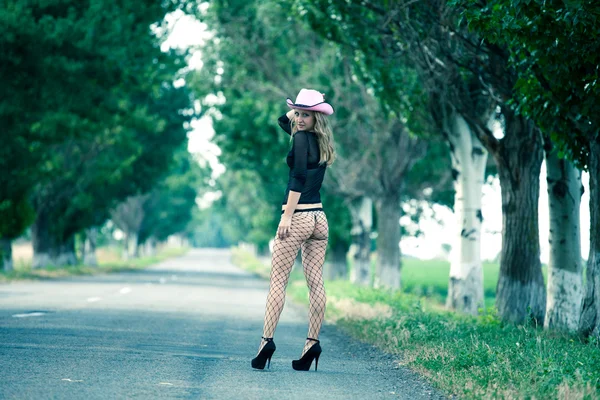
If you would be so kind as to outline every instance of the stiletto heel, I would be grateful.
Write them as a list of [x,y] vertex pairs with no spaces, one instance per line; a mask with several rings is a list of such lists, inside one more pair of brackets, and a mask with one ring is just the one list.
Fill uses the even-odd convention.
[[311,338],[307,338],[307,340],[315,341],[316,343],[298,360],[292,360],[292,366],[294,370],[303,371],[307,371],[309,370],[313,360],[315,360],[315,371],[317,371],[318,364],[318,360],[322,351],[319,340]]
[[264,369],[266,363],[269,369],[272,356],[276,349],[275,342],[274,344],[273,338],[269,338],[261,337],[267,342],[265,345],[260,351],[258,355],[251,360],[251,364],[252,368],[259,369]]

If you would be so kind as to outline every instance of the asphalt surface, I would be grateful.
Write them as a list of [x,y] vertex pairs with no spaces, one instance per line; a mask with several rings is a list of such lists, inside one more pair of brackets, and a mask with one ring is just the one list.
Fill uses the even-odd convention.
[[291,369],[291,360],[299,357],[307,331],[307,310],[288,300],[275,335],[276,350],[269,370],[252,370],[249,360],[256,355],[261,333],[268,282],[232,266],[228,250],[191,250],[186,256],[169,260],[142,271],[46,281],[0,284],[0,399],[123,399],[127,398],[244,399],[434,399],[443,398],[417,375],[398,365],[397,359],[347,337],[334,326],[324,325],[320,337],[323,349],[318,371],[298,372]]

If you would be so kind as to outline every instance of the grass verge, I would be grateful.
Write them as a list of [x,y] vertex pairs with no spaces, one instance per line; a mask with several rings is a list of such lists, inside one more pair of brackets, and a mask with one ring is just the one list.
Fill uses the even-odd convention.
[[98,257],[99,265],[95,267],[91,266],[80,265],[64,267],[51,267],[36,269],[32,269],[30,263],[20,263],[16,265],[14,270],[8,272],[0,271],[0,283],[23,280],[42,280],[81,275],[91,275],[136,270],[145,268],[169,258],[185,254],[190,249],[186,248],[165,248],[157,251],[156,255],[137,258],[129,260],[120,260],[116,250],[110,249],[103,249],[98,252]]
[[[373,344],[387,352],[398,355],[398,363],[408,367],[424,376],[444,393],[462,398],[528,399],[600,399],[600,343],[596,338],[584,343],[576,337],[546,331],[536,326],[517,326],[502,323],[491,308],[477,318],[447,312],[437,300],[408,293],[392,293],[388,291],[356,287],[345,281],[327,281],[325,285],[328,298],[326,318],[334,322],[353,337]],[[247,252],[234,250],[233,263],[267,278],[269,268]],[[294,300],[308,304],[308,293],[301,271],[294,270],[287,291]],[[424,273],[421,279],[424,286],[431,284]]]

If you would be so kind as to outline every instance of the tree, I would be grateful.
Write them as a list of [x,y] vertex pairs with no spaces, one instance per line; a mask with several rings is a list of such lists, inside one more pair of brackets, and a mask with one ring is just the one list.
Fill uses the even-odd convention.
[[[263,99],[270,99],[272,94],[287,93],[284,88],[291,88],[290,82],[295,81],[297,86],[314,85],[317,81],[319,89],[326,92],[328,100],[336,106],[336,114],[333,118],[339,157],[329,175],[334,178],[331,185],[326,181],[325,190],[345,196],[357,196],[341,187],[355,186],[353,191],[367,192],[378,199],[381,232],[378,238],[380,250],[378,276],[385,275],[381,280],[383,286],[399,287],[399,246],[400,232],[399,228],[401,183],[409,169],[421,156],[406,120],[418,120],[418,113],[404,114],[382,106],[377,100],[370,86],[363,84],[352,77],[356,72],[335,45],[325,42],[299,25],[286,20],[287,12],[280,3],[271,2],[258,5],[246,2],[240,7],[225,7],[219,2],[211,4],[217,16],[215,23],[220,53],[204,67],[214,65],[212,74],[201,80],[212,84],[214,75],[218,75],[216,91],[221,90],[226,100],[215,124],[218,140],[224,139],[224,143],[218,143],[224,151],[224,161],[245,143],[253,149],[245,153],[244,162],[260,154],[252,143],[266,140],[248,129],[258,117],[266,119],[272,112],[264,112],[267,101],[257,104],[251,100],[255,93],[263,93]],[[225,125],[223,121],[246,109],[254,120],[242,119],[237,130]],[[402,83],[413,87],[414,76],[407,70]],[[375,179],[367,180],[355,173],[371,169]],[[260,156],[253,171],[260,171],[269,155]],[[302,54],[299,65],[288,63],[297,54]],[[228,102],[236,102],[236,106],[227,106]],[[355,187],[356,176],[361,183]],[[365,146],[359,147],[355,144],[359,141]],[[250,140],[238,138],[249,135]],[[238,168],[233,159],[231,167]],[[225,72],[217,74],[220,67]],[[218,132],[223,126],[223,136]]]
[[371,199],[367,195],[351,200],[349,206],[352,217],[352,228],[353,248],[351,248],[353,259],[353,267],[350,273],[350,281],[355,284],[363,286],[371,286],[371,234],[373,223],[373,204]]
[[[193,81],[200,98],[212,94],[219,94],[224,101],[215,104],[210,96],[204,99],[204,112],[212,115],[215,132],[214,142],[223,150],[220,160],[228,169],[219,179],[223,195],[217,205],[232,208],[227,211],[234,226],[223,228],[231,241],[234,237],[253,241],[261,252],[265,250],[275,231],[280,215],[272,205],[282,203],[284,192],[282,185],[288,174],[284,159],[290,145],[290,138],[277,124],[277,117],[286,112],[285,99],[300,87],[318,84],[321,90],[326,92],[329,100],[335,104],[335,96],[325,74],[318,72],[327,68],[335,54],[331,48],[325,49],[314,43],[314,38],[285,19],[286,12],[278,3],[238,2],[213,2],[203,18],[218,38],[207,45],[203,51],[204,66]],[[336,223],[335,218],[344,216],[343,212],[330,217],[330,245],[337,250],[328,252],[329,264],[339,267],[341,249],[347,249],[349,242],[349,232],[343,232],[345,223]],[[290,62],[300,48],[314,61],[313,67],[295,65]],[[328,208],[339,209],[338,199],[333,198],[325,182],[323,190],[323,200],[328,202]],[[253,206],[248,210],[239,203],[239,195]],[[334,134],[338,131],[334,125]]]
[[120,230],[124,232],[124,236],[125,244],[123,254],[126,259],[138,257],[139,232],[145,217],[144,210],[144,205],[149,198],[148,194],[129,196],[114,209],[110,212],[110,218]]
[[[85,1],[55,1],[47,2],[15,0],[8,2],[0,15],[10,34],[3,35],[3,79],[10,83],[8,96],[4,98],[1,116],[12,138],[3,150],[16,156],[3,158],[3,168],[11,171],[4,183],[13,190],[0,198],[4,204],[27,203],[31,195],[35,216],[33,231],[35,253],[34,265],[74,263],[73,234],[77,231],[103,222],[114,203],[153,183],[167,166],[171,151],[185,140],[185,131],[181,124],[189,118],[178,111],[189,106],[190,99],[183,90],[171,88],[167,82],[172,81],[183,60],[183,54],[159,52],[159,40],[148,31],[151,23],[160,26],[164,13],[179,6],[178,2],[171,2],[165,8],[156,3],[140,6],[139,2],[126,2],[109,6]],[[22,227],[28,224],[25,212],[19,215],[0,215],[4,219],[20,217]],[[0,209],[27,210],[8,206]],[[1,236],[19,234],[0,232]]]
[[[539,237],[537,219],[537,200],[539,196],[539,174],[542,158],[542,143],[539,131],[530,120],[515,113],[508,104],[516,76],[504,67],[507,63],[506,53],[500,48],[481,46],[479,37],[469,32],[459,19],[459,13],[449,7],[447,2],[431,0],[426,4],[416,3],[410,5],[410,14],[398,12],[398,7],[389,11],[396,14],[392,20],[401,36],[415,55],[411,57],[422,72],[425,84],[429,83],[435,98],[433,104],[441,104],[432,111],[440,110],[447,115],[463,118],[471,132],[493,157],[500,179],[503,203],[503,240],[500,275],[497,290],[496,304],[500,315],[505,320],[520,323],[530,317],[543,322],[545,303],[545,291],[539,256]],[[475,261],[463,260],[461,279],[463,287],[458,293],[469,293],[467,297],[458,296],[460,309],[474,313],[481,304],[480,292],[481,284],[480,257],[473,257]],[[499,107],[504,136],[499,140],[491,128],[496,107]],[[478,145],[471,154],[481,154],[483,149]],[[471,182],[482,182],[483,172]],[[470,258],[479,245],[467,253]],[[436,120],[446,121],[444,114]],[[477,221],[477,216],[470,221]]]
[[[0,151],[0,234],[0,269],[12,269],[11,241],[21,235],[34,219],[34,212],[28,197],[31,189],[40,176],[40,167],[49,152],[46,146],[60,140],[55,136],[44,135],[30,129],[31,125],[38,120],[45,106],[38,85],[44,70],[39,60],[48,54],[48,49],[39,45],[38,40],[42,33],[42,29],[31,21],[31,9],[17,5],[22,2],[11,1],[5,4],[0,11],[0,65],[0,82],[0,124],[3,130]],[[36,52],[31,51],[34,45],[38,48]]]
[[547,139],[545,145],[550,221],[549,239],[551,246],[548,266],[547,303],[544,326],[548,328],[576,332],[578,328],[583,291],[580,231],[580,202],[583,189],[581,182],[581,172],[568,160],[559,158],[556,150]]
[[22,233],[34,218],[33,210],[26,198],[24,199],[16,199],[14,198],[10,200],[6,199],[0,202],[0,270],[10,271],[13,267],[12,262],[12,250],[11,241],[21,235]]
[[[600,7],[596,2],[588,0],[565,2],[561,1],[523,2],[508,0],[462,1],[470,28],[478,32],[491,44],[505,48],[509,58],[509,67],[519,75],[514,87],[514,102],[516,110],[530,116],[555,142],[559,157],[564,156],[581,168],[590,170],[590,210],[591,214],[590,249],[587,272],[587,283],[579,329],[582,334],[599,334],[600,328],[600,231],[598,183],[600,144],[599,128],[600,124],[600,90],[598,66],[600,62],[600,43],[596,40],[600,27]],[[574,315],[556,321],[556,328],[569,330]],[[562,253],[570,252],[570,246],[563,246]],[[571,270],[577,275],[577,267],[566,267]],[[567,187],[577,183],[566,182]],[[570,299],[569,303],[576,303],[576,299]],[[571,224],[570,231],[574,232],[575,228]],[[565,280],[561,285],[569,285]],[[571,306],[570,314],[575,312]]]
[[[157,94],[160,98],[151,100],[155,103],[146,105],[154,114],[130,111],[133,116],[125,120],[126,124],[114,128],[87,140],[68,141],[58,147],[53,159],[53,168],[60,172],[50,182],[39,184],[34,193],[34,203],[36,210],[36,219],[33,225],[34,267],[52,264],[76,263],[73,245],[73,235],[83,229],[100,224],[109,217],[109,210],[121,200],[128,196],[147,191],[165,174],[171,162],[173,151],[186,140],[186,130],[182,124],[189,118],[177,112],[187,106],[189,99],[184,90],[166,87],[158,90]],[[142,125],[141,118],[146,118]]]
[[[340,93],[345,87],[345,95],[338,95],[336,124],[344,128],[337,141],[340,148],[338,166],[331,174],[334,182],[332,190],[352,201],[358,198],[367,197],[373,201],[377,210],[378,227],[377,248],[377,263],[374,286],[396,289],[400,287],[401,257],[399,247],[401,236],[399,221],[401,216],[401,199],[407,189],[404,183],[413,166],[424,157],[426,149],[425,143],[417,139],[405,122],[403,116],[388,110],[369,92],[369,87],[359,82],[353,82],[349,65],[345,63],[345,67],[339,76],[330,78],[332,82],[338,81],[337,89]],[[370,263],[370,245],[357,253],[363,256],[356,264],[359,269],[353,276],[360,282],[370,282],[370,274],[365,273]],[[356,218],[361,212],[355,213],[355,220],[361,220]],[[407,86],[411,78],[406,78]],[[362,236],[369,234],[364,230]],[[370,224],[363,220],[365,226]]]
[[148,197],[142,206],[143,216],[138,232],[139,244],[156,241],[164,241],[171,235],[185,232],[193,219],[194,211],[197,207],[196,198],[208,189],[210,176],[210,168],[201,168],[196,159],[189,154],[185,148],[181,148],[174,154],[174,161],[168,175],[159,182],[153,190],[148,193]]
[[[451,63],[442,63],[440,54],[455,45],[455,41],[448,42],[447,38],[433,37],[441,34],[440,22],[436,18],[440,13],[431,12],[428,8],[439,9],[439,4],[388,3],[383,1],[351,2],[330,2],[317,0],[308,3],[293,1],[297,13],[308,20],[312,28],[324,37],[344,45],[353,51],[359,67],[361,80],[366,81],[380,100],[392,110],[405,110],[400,112],[403,116],[414,115],[411,131],[421,133],[440,132],[446,139],[454,160],[454,177],[461,193],[476,194],[463,197],[467,202],[459,203],[462,197],[457,197],[455,211],[467,210],[468,218],[461,218],[461,229],[457,232],[458,240],[472,245],[453,263],[451,285],[454,289],[450,291],[449,305],[474,314],[482,303],[483,295],[481,261],[479,257],[479,243],[480,208],[478,204],[484,172],[486,154],[470,124],[465,123],[464,109],[459,107],[457,99],[465,99],[473,119],[485,124],[489,122],[493,102],[475,88],[476,79],[471,79]],[[411,71],[417,78],[418,84],[406,86],[405,81],[405,71]],[[471,154],[481,155],[482,160],[471,161]],[[462,232],[469,232],[469,237],[462,237]],[[462,179],[463,173],[470,179]]]

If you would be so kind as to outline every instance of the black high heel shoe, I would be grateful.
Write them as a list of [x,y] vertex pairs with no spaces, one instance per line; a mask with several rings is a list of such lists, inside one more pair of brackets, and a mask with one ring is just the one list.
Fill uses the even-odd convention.
[[268,368],[270,368],[270,364],[271,358],[276,349],[275,342],[274,344],[273,338],[269,338],[261,337],[267,342],[265,345],[260,351],[256,357],[251,360],[251,364],[252,368],[259,369],[263,370],[268,360]]
[[315,360],[315,371],[317,371],[319,358],[322,351],[319,340],[311,338],[307,338],[307,340],[315,341],[316,343],[298,360],[292,360],[292,366],[294,370],[303,371],[307,371],[310,369],[313,359]]

